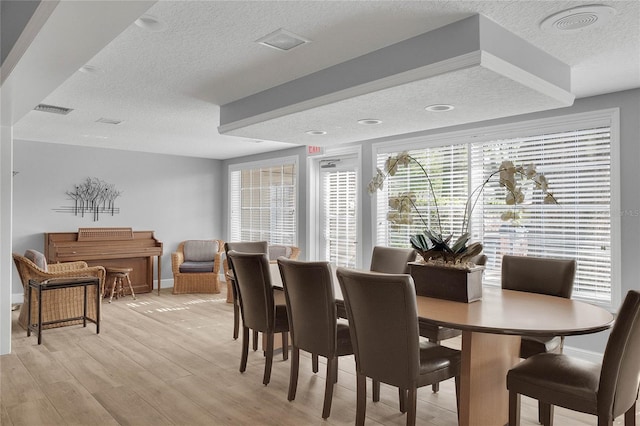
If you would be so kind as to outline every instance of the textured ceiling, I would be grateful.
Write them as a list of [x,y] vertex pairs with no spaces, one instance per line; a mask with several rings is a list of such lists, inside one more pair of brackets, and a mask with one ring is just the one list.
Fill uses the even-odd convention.
[[[14,136],[18,139],[222,159],[288,147],[292,144],[219,135],[218,131],[220,106],[426,32],[477,13],[484,15],[509,31],[571,66],[571,91],[577,98],[640,87],[640,1],[599,2],[614,7],[618,13],[609,25],[564,35],[548,35],[539,30],[539,22],[550,14],[593,1],[374,1],[228,1],[159,1],[147,11],[167,23],[167,31],[154,33],[132,25],[87,63],[102,70],[95,74],[76,72],[41,102],[75,109],[69,115],[61,116],[31,111],[14,126]],[[354,100],[346,104],[350,110],[338,109],[331,114],[339,116],[358,109],[358,118],[381,118],[411,93],[394,90],[379,93],[375,103]],[[280,27],[312,40],[309,44],[285,53],[259,45],[254,41]],[[403,122],[387,123],[389,134],[413,132],[421,119],[407,116]],[[481,106],[469,104],[453,110],[469,122],[483,119]],[[111,125],[94,122],[101,117],[125,120],[121,125]],[[290,125],[311,128],[313,124],[307,116],[302,124],[293,116]],[[360,127],[361,139],[376,137],[375,131]],[[459,97],[462,106],[467,91],[461,88],[453,96]],[[519,96],[513,96],[514,112],[519,111]]]

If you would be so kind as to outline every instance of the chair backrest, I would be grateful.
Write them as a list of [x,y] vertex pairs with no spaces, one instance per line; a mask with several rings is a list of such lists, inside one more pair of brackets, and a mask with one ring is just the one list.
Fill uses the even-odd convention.
[[419,335],[416,296],[413,281],[410,275],[402,274],[390,274],[360,271],[339,267],[336,272],[345,302],[356,363],[357,372],[379,381],[405,389],[415,387],[419,369]]
[[299,248],[295,246],[285,245],[268,245],[268,255],[270,261],[275,261],[280,257],[284,257],[288,259],[297,260],[300,252]]
[[337,316],[331,268],[329,262],[307,262],[285,259],[281,257],[277,261],[279,267],[286,298],[288,316],[292,341],[295,346],[308,352],[331,358],[336,355],[337,335]]
[[542,258],[527,256],[518,256],[504,255],[502,259],[502,288],[506,289],[551,295],[566,298],[570,298],[572,293],[576,269],[576,261],[572,259]]
[[232,264],[235,276],[235,282],[240,294],[240,306],[244,325],[256,331],[265,332],[272,332],[275,324],[274,299],[270,273],[269,262],[265,253],[243,253],[232,250],[227,253]]
[[611,415],[608,417],[614,418],[626,412],[636,401],[640,384],[640,295],[638,291],[630,290],[627,294],[619,312],[608,340],[603,359],[598,392],[598,404],[597,411],[598,415]]
[[242,241],[240,242],[226,242],[224,245],[225,254],[226,258],[226,262],[228,265],[228,270],[233,271],[233,267],[230,261],[229,262],[228,252],[232,250],[237,252],[250,253],[268,253],[268,241],[260,241],[254,242]]
[[487,262],[488,258],[485,254],[479,254],[469,259],[471,262],[478,266],[485,266]]
[[202,262],[213,261],[217,253],[221,251],[222,247],[222,240],[187,240],[180,243],[178,247],[178,251],[182,251],[185,261]]
[[408,274],[410,270],[408,263],[416,260],[417,253],[414,249],[383,247],[385,246],[376,246],[373,248],[370,271],[376,272],[396,274]]
[[14,262],[20,278],[22,282],[25,287],[28,285],[28,281],[31,277],[30,270],[33,270],[35,268],[39,268],[32,261],[25,257],[16,253],[12,254]]

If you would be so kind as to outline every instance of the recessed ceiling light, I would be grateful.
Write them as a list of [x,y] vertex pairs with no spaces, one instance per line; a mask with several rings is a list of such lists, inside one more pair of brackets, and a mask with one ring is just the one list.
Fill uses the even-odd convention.
[[359,123],[357,124],[366,125],[374,125],[381,124],[382,122],[382,120],[376,119],[362,119],[357,121]]
[[97,135],[85,134],[80,135],[85,138],[99,139],[104,140],[108,139],[108,137],[106,136]]
[[436,104],[425,107],[425,110],[431,112],[445,112],[450,111],[454,109],[454,106],[446,104]]
[[85,65],[80,68],[79,67],[79,71],[87,74],[98,74],[102,72],[103,71],[99,68],[95,66],[89,65]]
[[151,15],[144,14],[138,18],[134,23],[141,28],[145,29],[152,32],[159,32],[164,31],[167,27],[165,23],[161,21],[156,17]]
[[305,132],[306,134],[315,136],[320,135],[324,135],[328,132],[325,131],[317,130],[310,130]]
[[283,51],[288,51],[299,46],[310,42],[310,40],[281,28],[255,41],[258,43],[268,47]]
[[124,120],[115,119],[107,118],[106,118],[102,117],[104,118],[99,118],[96,122],[115,125],[121,124]]
[[546,32],[554,34],[560,34],[577,32],[586,28],[594,28],[603,25],[609,21],[611,17],[615,16],[617,12],[613,7],[602,5],[586,5],[584,6],[579,6],[553,14],[544,19],[540,24],[540,28]]

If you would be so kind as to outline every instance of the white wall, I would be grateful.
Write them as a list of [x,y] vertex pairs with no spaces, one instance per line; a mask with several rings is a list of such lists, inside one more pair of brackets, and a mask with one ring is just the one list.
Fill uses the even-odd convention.
[[[14,170],[18,172],[13,181],[13,251],[21,254],[28,248],[44,251],[44,232],[74,232],[80,227],[131,227],[135,230],[154,230],[156,238],[163,242],[162,271],[163,288],[172,285],[170,253],[176,249],[179,242],[188,239],[200,239],[221,238],[221,197],[221,161],[215,160],[111,150],[16,140],[14,144]],[[74,206],[65,194],[88,177],[96,177],[114,185],[123,194],[115,201],[120,213],[113,216],[101,214],[95,223],[90,215],[83,217],[54,211],[62,206]],[[14,303],[20,301],[23,291],[18,275],[14,268],[12,291]]]

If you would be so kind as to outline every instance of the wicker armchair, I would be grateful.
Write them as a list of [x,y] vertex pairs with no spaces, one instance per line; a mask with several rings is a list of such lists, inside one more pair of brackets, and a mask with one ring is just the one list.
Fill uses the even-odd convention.
[[[105,269],[101,266],[89,267],[86,262],[82,261],[49,264],[44,270],[25,257],[13,252],[13,258],[24,288],[25,300],[21,307],[18,321],[19,325],[26,329],[28,322],[28,308],[26,304],[29,279],[41,281],[54,278],[75,277],[99,277],[101,292],[103,288],[105,279]],[[81,316],[83,311],[84,291],[80,286],[75,288],[59,289],[44,292],[42,296],[42,309],[43,321],[51,321]],[[37,322],[38,302],[36,297],[31,300],[32,312],[31,323]],[[77,324],[81,324],[82,320],[47,325],[42,328],[54,328]],[[88,313],[91,318],[96,318],[96,307],[94,303],[88,303]],[[89,287],[88,301],[95,301],[95,286]]]
[[224,241],[220,240],[188,240],[180,243],[176,251],[171,254],[174,281],[173,294],[196,293],[220,293],[219,275],[221,264],[221,256],[224,251]]

